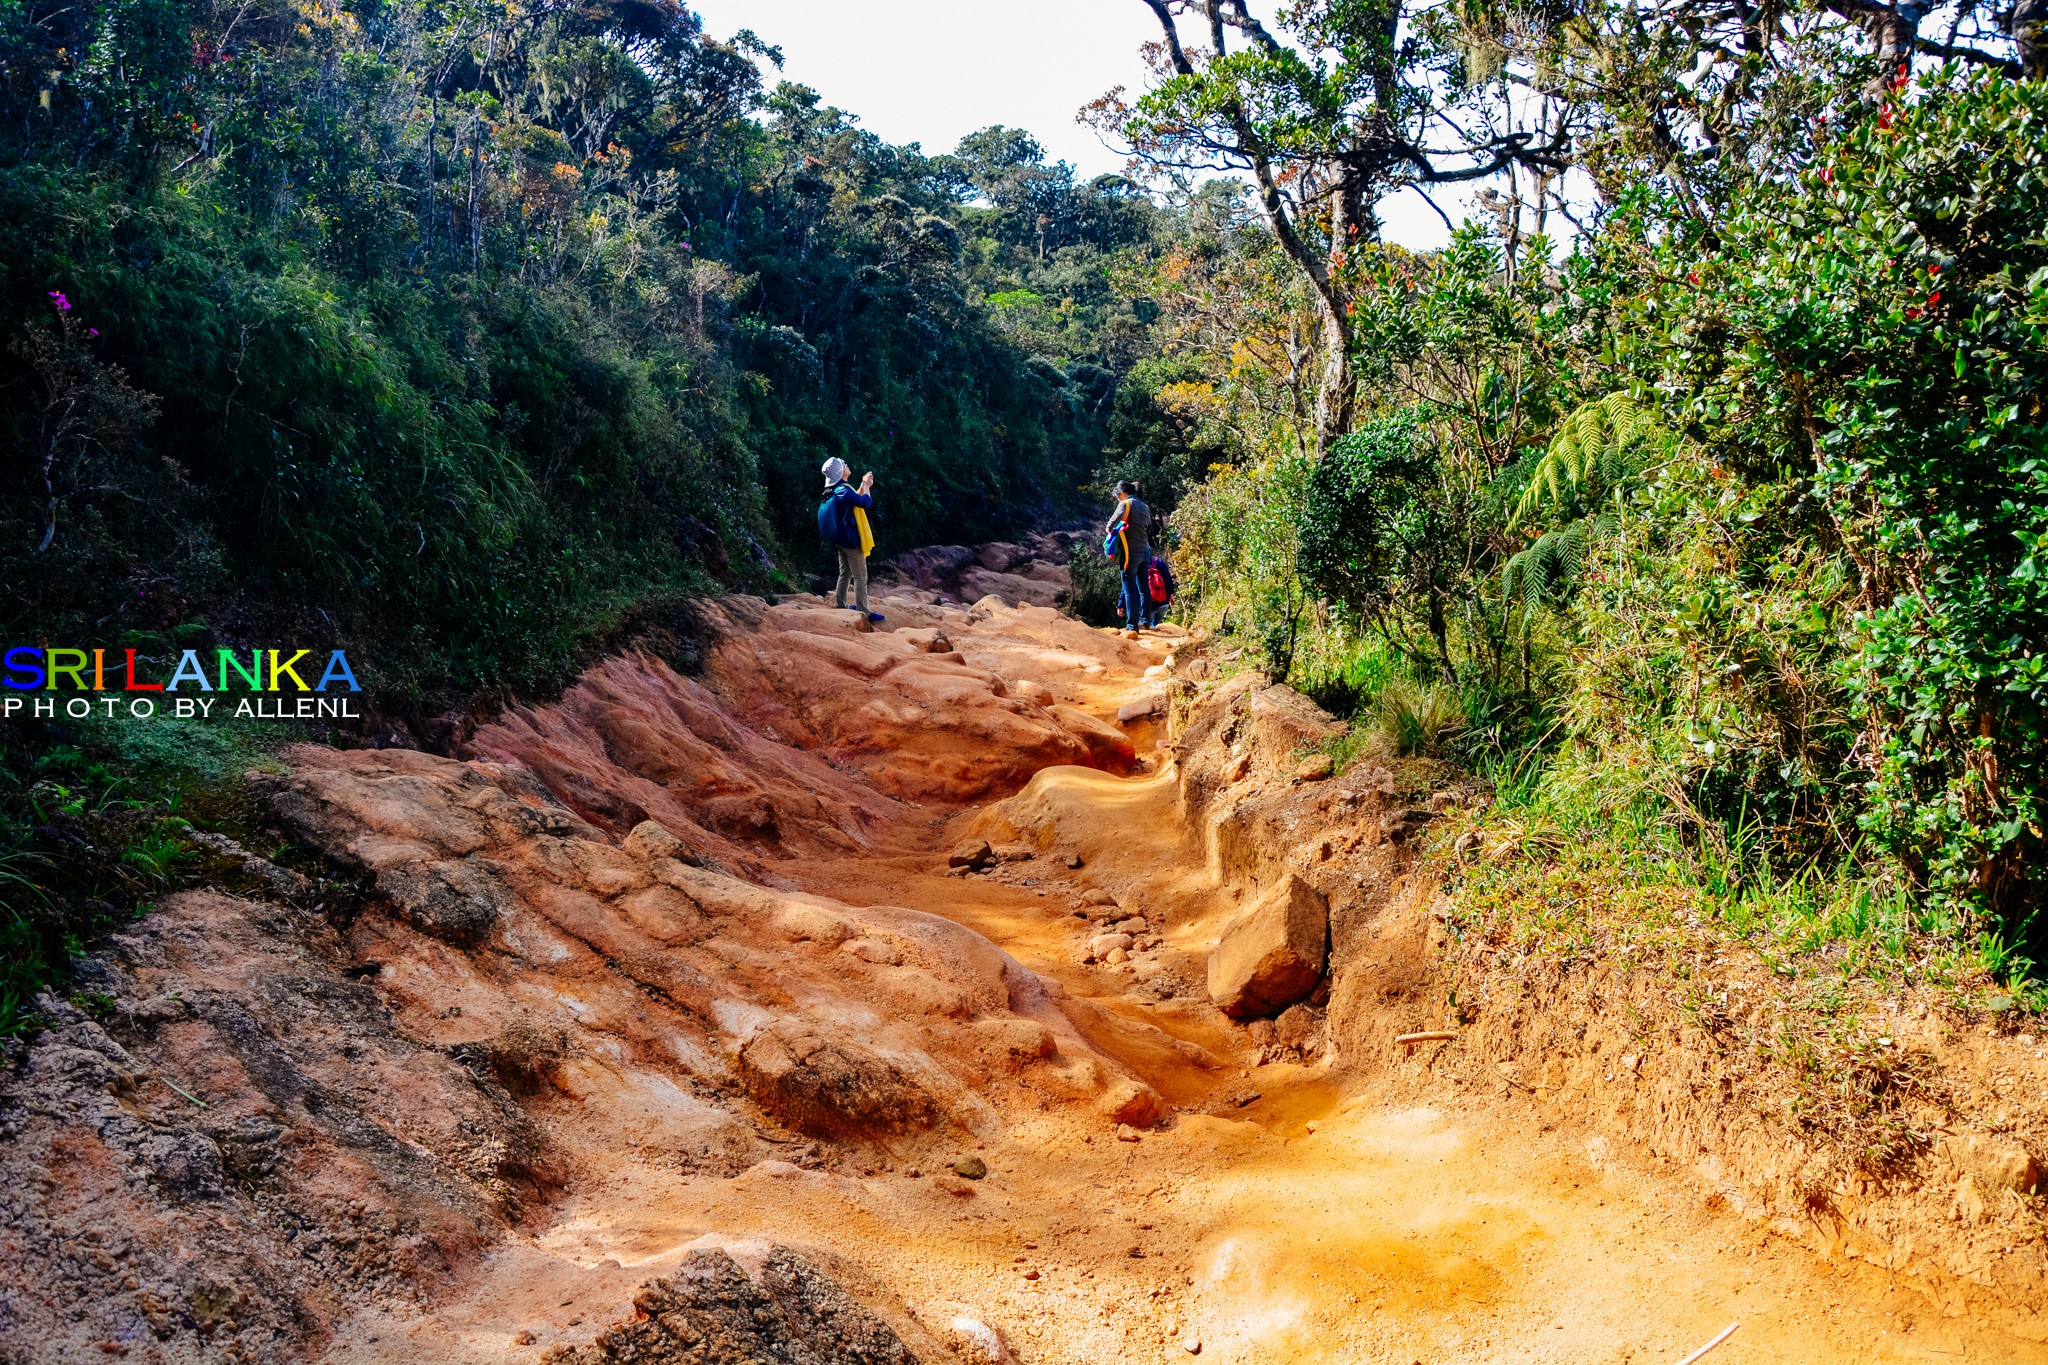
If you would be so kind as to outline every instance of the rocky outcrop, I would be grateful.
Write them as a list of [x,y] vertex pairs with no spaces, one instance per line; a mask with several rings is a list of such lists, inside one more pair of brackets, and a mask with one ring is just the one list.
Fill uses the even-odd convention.
[[973,603],[994,595],[1008,605],[1058,606],[1071,595],[1072,583],[1067,565],[1072,544],[1081,538],[1076,532],[1036,533],[1017,542],[966,546],[928,546],[904,552],[875,565],[871,578],[879,591],[920,590],[939,602]]
[[[951,804],[1018,785],[1047,764],[1118,771],[1132,763],[1131,741],[1097,715],[1094,679],[1136,678],[1146,661],[1123,642],[1039,608],[890,603],[888,630],[806,599],[704,604],[708,650],[696,677],[644,654],[603,661],[552,704],[511,707],[473,731],[455,758],[406,750],[295,748],[249,786],[317,879],[258,858],[225,836],[204,840],[274,899],[176,895],[81,970],[83,1010],[53,999],[40,1008],[54,1023],[0,1077],[0,1359],[43,1365],[122,1356],[161,1362],[310,1360],[365,1314],[420,1314],[568,1191],[620,1187],[653,1201],[759,1169],[803,1176],[842,1161],[912,1161],[1063,1101],[1098,1132],[1159,1118],[1160,1098],[1087,1034],[1098,1021],[974,930],[933,914],[796,893],[784,870],[802,859],[924,857]],[[644,1297],[653,1312],[590,1347],[598,1360],[907,1360],[899,1341],[840,1312],[800,1269],[732,1280],[729,1264],[691,1262]],[[355,1359],[429,1358],[357,1342]]]
[[634,1296],[634,1317],[609,1329],[588,1346],[551,1349],[542,1356],[543,1365],[736,1365],[746,1362],[776,1362],[780,1365],[917,1365],[917,1359],[890,1326],[863,1307],[807,1259],[783,1246],[768,1248],[751,1275],[725,1248],[706,1248],[690,1252],[677,1271],[644,1284]]
[[51,1026],[17,1052],[0,1085],[0,1359],[45,1365],[124,1357],[164,1362],[298,1360],[358,1309],[426,1302],[516,1227],[562,1179],[538,1129],[487,1071],[394,1029],[375,988],[343,972],[351,960],[344,940],[310,903],[347,896],[345,886],[306,882],[305,906],[195,891],[172,897],[83,967],[79,988],[95,1014],[49,997],[37,1006]]
[[1249,694],[1246,709],[1251,736],[1261,757],[1274,768],[1283,771],[1293,768],[1296,753],[1342,735],[1347,728],[1306,697],[1282,684],[1255,687]]
[[1241,1019],[1274,1014],[1310,995],[1323,975],[1327,959],[1329,912],[1327,898],[1298,874],[1289,874],[1265,897],[1237,918],[1223,933],[1208,962],[1208,987],[1211,998],[1229,1017]]
[[[1966,1022],[1931,990],[1915,1001],[1867,979],[1829,986],[1821,1009],[1799,1018],[1793,981],[1722,939],[1684,935],[1664,957],[1605,938],[1591,906],[1572,953],[1532,952],[1517,926],[1461,909],[1433,877],[1416,877],[1418,848],[1465,803],[1440,766],[1417,759],[1383,767],[1366,760],[1329,776],[1303,773],[1299,751],[1331,733],[1304,699],[1244,675],[1203,689],[1173,740],[1181,805],[1200,833],[1218,882],[1259,895],[1268,936],[1278,938],[1269,898],[1298,877],[1328,897],[1330,950],[1323,986],[1275,1019],[1253,1018],[1245,1032],[1265,1059],[1337,1063],[1433,1104],[1447,1093],[1475,1090],[1541,1107],[1546,1122],[1582,1124],[1596,1165],[1629,1151],[1662,1161],[1702,1199],[1829,1257],[1864,1260],[1944,1306],[2038,1340],[2048,1333],[2040,1163],[2048,1126],[2048,1064],[2011,1020]],[[1209,961],[1223,1001],[1253,952],[1229,953],[1221,942]],[[1458,857],[1484,857],[1483,835],[1447,840]],[[1395,1040],[1417,1032],[1432,1040],[1410,1046]]]

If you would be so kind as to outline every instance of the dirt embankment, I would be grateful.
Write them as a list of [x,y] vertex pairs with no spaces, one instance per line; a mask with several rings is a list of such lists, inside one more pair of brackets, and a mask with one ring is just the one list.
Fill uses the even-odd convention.
[[[1681,1075],[1681,1048],[1604,1080],[1625,996],[1525,974],[1511,1010],[1508,966],[1446,952],[1406,858],[1431,796],[1367,766],[1337,777],[1299,752],[1331,727],[1300,698],[1243,681],[1198,689],[1202,660],[1170,636],[1132,643],[1036,607],[951,607],[898,596],[883,630],[812,600],[718,605],[701,677],[634,655],[598,665],[554,705],[513,710],[471,734],[458,756],[303,748],[261,783],[281,828],[329,869],[311,879],[250,857],[260,897],[207,892],[174,897],[88,967],[88,987],[0,1080],[0,1360],[446,1362],[919,1361],[1643,1361],[1680,1355],[1740,1311],[1748,1359],[2048,1358],[1966,1316],[1913,1325],[1907,1305],[1746,1229],[1629,1154],[1663,1134],[1644,1090]],[[1407,1059],[1387,1041],[1398,1028],[1443,1022],[1447,970],[1461,976],[1458,1044]],[[1541,1095],[1472,1082],[1538,1051],[1579,1059]],[[1767,1130],[1721,1158],[1761,1165],[1784,1141]],[[2018,1229],[2007,1203],[1970,1231]],[[1729,1112],[1709,1093],[1688,1115]]]
[[[1186,806],[1224,880],[1256,888],[1293,871],[1330,895],[1331,961],[1327,1010],[1314,1021],[1333,1065],[1399,1092],[1504,1098],[1588,1133],[1595,1160],[1636,1153],[1707,1208],[1724,1208],[1835,1263],[1860,1262],[1920,1294],[1927,1312],[1989,1323],[2033,1341],[2048,1341],[2048,1187],[2039,1162],[2048,1149],[2048,1049],[2029,1030],[1958,1017],[1931,1000],[1863,998],[1845,981],[1837,1016],[1795,1038],[1785,985],[1758,955],[1731,951],[1725,941],[1651,962],[1593,944],[1573,955],[1533,954],[1508,939],[1460,932],[1442,891],[1395,851],[1431,822],[1475,796],[1455,787],[1431,791],[1427,767],[1404,778],[1425,784],[1402,791],[1391,771],[1362,764],[1335,787],[1301,782],[1290,746],[1314,739],[1317,718],[1298,696],[1246,679],[1202,695],[1183,721],[1179,770]],[[1404,1033],[1455,1032],[1455,1040],[1397,1043]]]

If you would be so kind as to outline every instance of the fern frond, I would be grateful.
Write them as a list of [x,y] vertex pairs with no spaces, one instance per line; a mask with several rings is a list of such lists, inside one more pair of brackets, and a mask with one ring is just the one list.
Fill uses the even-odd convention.
[[1641,467],[1645,454],[1668,447],[1675,438],[1626,391],[1617,391],[1576,409],[1564,419],[1515,506],[1508,522],[1511,528],[1544,505],[1563,506],[1576,494],[1589,500],[1602,491],[1615,486]]

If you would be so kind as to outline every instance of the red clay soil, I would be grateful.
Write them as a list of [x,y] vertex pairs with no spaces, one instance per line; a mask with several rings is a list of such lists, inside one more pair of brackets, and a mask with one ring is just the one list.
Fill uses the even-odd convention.
[[1288,796],[1288,815],[1220,838],[1154,723],[1113,719],[1136,699],[1185,697],[1192,652],[1172,633],[1131,642],[1041,609],[883,601],[884,628],[804,598],[773,608],[727,600],[701,677],[639,655],[600,664],[555,704],[514,711],[477,731],[458,757],[301,748],[263,784],[279,822],[342,871],[274,894],[176,897],[94,965],[105,1007],[60,1015],[0,1090],[0,1361],[673,1362],[756,1358],[713,1350],[713,1298],[727,1322],[875,1321],[782,1349],[784,1359],[945,1361],[1674,1362],[1736,1320],[1720,1362],[2048,1361],[2048,1349],[1860,1267],[1844,1269],[1707,1204],[1627,1145],[1521,1100],[1338,1062],[1338,1029],[1314,1006],[1249,1026],[1224,1019],[1204,989],[1206,954],[1267,869],[1291,859],[1344,867],[1356,890],[1336,931],[1366,943],[1403,870],[1395,844],[1354,838],[1355,858],[1317,849],[1381,817],[1363,777],[1315,788],[1220,748],[1203,760],[1240,786]]

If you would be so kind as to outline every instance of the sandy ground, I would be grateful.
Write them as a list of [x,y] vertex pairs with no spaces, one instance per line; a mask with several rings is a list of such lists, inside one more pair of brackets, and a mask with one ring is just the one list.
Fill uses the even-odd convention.
[[[1086,1109],[1052,1094],[982,1143],[821,1171],[770,1160],[731,1178],[671,1177],[649,1155],[626,1149],[559,1206],[546,1230],[497,1254],[432,1316],[359,1320],[330,1350],[330,1361],[525,1361],[555,1342],[584,1341],[619,1314],[632,1289],[703,1238],[772,1238],[851,1272],[850,1284],[889,1293],[942,1338],[954,1318],[971,1317],[996,1327],[1016,1360],[1077,1365],[1190,1359],[1239,1363],[1677,1362],[1733,1322],[1741,1327],[1709,1357],[1717,1365],[1745,1362],[2048,1362],[2048,1348],[1985,1332],[1864,1268],[1836,1269],[1696,1200],[1602,1139],[1554,1128],[1513,1100],[1451,1092],[1417,1076],[1347,1077],[1321,1068],[1249,1064],[1250,1050],[1200,993],[1200,956],[1231,909],[1176,815],[1171,770],[1124,778],[1073,768],[1041,775],[1038,793],[1091,831],[1094,854],[1079,872],[1038,859],[984,877],[947,877],[928,854],[818,856],[778,869],[800,889],[854,905],[896,905],[940,914],[977,931],[1100,1011],[1088,1038],[1149,1081],[1178,1111],[1166,1126],[1125,1142]],[[1138,989],[1130,975],[1080,962],[1072,904],[1085,886],[1107,886],[1164,922],[1180,994]],[[975,823],[976,811],[932,810],[921,842],[935,849]],[[1082,702],[1100,715],[1134,690],[1133,677],[1089,678]],[[952,1178],[943,1163],[975,1154],[990,1168],[976,1184]]]

